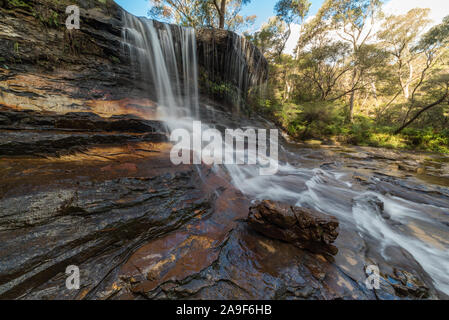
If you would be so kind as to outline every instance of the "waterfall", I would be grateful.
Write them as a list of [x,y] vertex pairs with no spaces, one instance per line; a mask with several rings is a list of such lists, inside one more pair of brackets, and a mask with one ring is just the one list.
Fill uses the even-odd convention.
[[253,88],[261,88],[266,81],[268,66],[266,60],[257,48],[246,39],[233,32],[210,29],[199,29],[197,32],[199,37],[207,40],[199,43],[199,63],[205,70],[212,85],[215,84],[225,85],[230,92],[226,98],[230,102],[236,107],[238,112],[245,105],[248,93]]
[[[166,24],[144,18],[139,18],[124,12],[124,27],[122,32],[123,42],[123,48],[129,55],[137,78],[141,78],[149,87],[156,90],[157,101],[160,106],[159,111],[160,118],[168,121],[182,117],[199,117],[198,69],[195,32],[193,28],[184,28],[179,26]],[[181,73],[183,77],[180,79]]]
[[[198,64],[205,66],[212,81],[230,83],[237,89],[239,106],[246,97],[246,93],[250,87],[261,84],[267,78],[260,53],[243,38],[230,32],[225,43],[201,44],[197,53],[196,35],[194,29],[165,24],[125,13],[123,35],[123,49],[129,54],[137,77],[148,83],[149,90],[155,90],[159,105],[161,119],[166,121],[170,129],[185,128],[192,132],[192,120],[199,118]],[[423,212],[436,209],[419,203],[409,203],[401,199],[373,192],[360,195],[360,191],[350,183],[340,180],[348,173],[321,169],[307,169],[285,163],[280,165],[278,174],[270,176],[259,175],[258,165],[224,165],[235,186],[245,194],[254,199],[271,199],[311,208],[336,216],[346,228],[352,228],[364,238],[374,238],[379,244],[378,253],[388,259],[384,249],[390,246],[400,247],[410,253],[414,258],[432,278],[438,289],[449,294],[449,252],[410,235],[391,225],[366,203],[367,196],[375,196],[385,204],[385,211],[391,216],[391,220],[401,224],[412,221]],[[236,157],[244,157],[244,153],[236,153]],[[199,32],[216,32],[212,30],[203,30]],[[194,145],[192,152],[197,152]],[[209,128],[203,123],[204,129]]]
[[237,88],[237,99],[236,104],[239,112],[246,98],[249,88],[253,86],[259,86],[264,79],[256,77],[260,75],[259,67],[260,69],[260,58],[255,68],[255,72],[250,72],[250,66],[248,65],[248,61],[253,61],[255,47],[250,44],[245,38],[241,37],[236,34],[232,33],[228,44],[232,47],[231,54],[229,55],[229,59],[225,65],[227,69],[225,73],[225,80],[235,83]]
[[163,23],[145,18],[138,18],[125,12],[123,17],[124,25],[122,33],[124,50],[129,56],[135,72],[136,78],[141,78],[148,86],[148,90],[156,90],[157,101],[161,107],[160,114],[162,119],[177,119],[181,117],[188,117],[199,118],[198,65],[202,66],[212,83],[227,86],[228,99],[239,111],[246,101],[250,88],[260,86],[265,82],[267,75],[267,63],[263,56],[247,39],[232,32],[210,29],[201,29],[197,31],[200,36],[206,36],[212,40],[208,42],[202,41],[197,48],[195,29]]

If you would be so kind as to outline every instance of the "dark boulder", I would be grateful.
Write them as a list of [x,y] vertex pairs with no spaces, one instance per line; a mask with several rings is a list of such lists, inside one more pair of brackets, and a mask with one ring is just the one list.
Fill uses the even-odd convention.
[[248,221],[251,227],[268,237],[284,241],[291,243],[300,248],[308,250],[315,253],[319,253],[329,255],[333,255],[337,254],[338,250],[332,243],[337,239],[339,222],[335,217],[326,215],[314,210],[300,207],[293,207],[286,204],[266,200],[258,203],[250,208],[249,213]]

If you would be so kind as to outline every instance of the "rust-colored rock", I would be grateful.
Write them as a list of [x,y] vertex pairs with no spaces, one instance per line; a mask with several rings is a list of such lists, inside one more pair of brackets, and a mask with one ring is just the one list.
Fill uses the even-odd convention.
[[338,248],[331,244],[337,239],[339,222],[335,217],[326,215],[314,210],[300,207],[293,207],[283,203],[265,200],[256,204],[250,208],[249,213],[248,222],[254,229],[268,237],[284,241],[291,243],[300,248],[308,250],[315,253],[320,253],[330,255],[337,255]]

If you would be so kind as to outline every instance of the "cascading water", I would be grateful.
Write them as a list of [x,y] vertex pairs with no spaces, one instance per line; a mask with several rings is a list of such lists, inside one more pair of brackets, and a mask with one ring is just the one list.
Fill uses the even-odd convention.
[[[198,32],[201,37],[211,39],[208,41],[199,43],[198,51],[200,64],[208,71],[208,77],[212,84],[219,84],[226,86],[228,93],[227,100],[239,110],[244,106],[249,89],[254,88],[261,88],[266,81],[268,68],[266,61],[259,51],[247,39],[232,32],[226,32],[226,36],[221,35],[220,40],[216,39],[215,31],[208,29],[200,29]],[[206,82],[206,86],[212,85]]]
[[[151,88],[156,88],[157,99],[160,106],[159,110],[161,119],[168,120],[183,117],[198,116],[199,109],[198,76],[195,31],[191,28],[184,28],[174,25],[163,24],[149,19],[141,18],[125,13],[124,17],[123,40],[124,49],[129,53],[134,68],[140,77],[152,84]],[[183,74],[183,78],[181,80],[179,74]]]
[[[268,199],[288,202],[294,205],[307,206],[331,215],[337,216],[344,227],[355,231],[365,239],[375,239],[379,254],[389,259],[385,249],[389,246],[401,247],[411,254],[414,258],[432,278],[436,287],[449,295],[449,245],[444,242],[433,245],[409,234],[405,233],[399,228],[394,227],[394,223],[406,225],[417,220],[423,221],[431,225],[440,225],[432,216],[437,214],[446,215],[449,210],[449,203],[442,203],[439,208],[371,191],[361,191],[354,187],[349,179],[343,179],[350,173],[331,169],[307,169],[285,163],[279,167],[278,174],[271,176],[261,176],[256,165],[247,166],[235,165],[225,166],[236,187],[253,199]],[[198,66],[195,33],[193,29],[164,24],[126,14],[124,18],[125,26],[123,33],[124,47],[128,51],[136,68],[144,80],[152,84],[151,88],[156,88],[161,118],[167,121],[170,128],[192,128],[191,121],[199,117]],[[224,62],[215,70],[225,70],[224,78],[238,83],[241,90],[247,90],[250,85],[261,80],[249,73],[244,56],[253,53],[246,42],[240,38],[233,38],[230,45],[241,54],[230,55],[226,61],[216,62],[213,57],[203,57],[212,65]],[[385,214],[389,215],[388,220],[380,215],[377,209],[369,203],[372,196],[385,205]],[[286,158],[290,158],[288,152],[281,146]]]

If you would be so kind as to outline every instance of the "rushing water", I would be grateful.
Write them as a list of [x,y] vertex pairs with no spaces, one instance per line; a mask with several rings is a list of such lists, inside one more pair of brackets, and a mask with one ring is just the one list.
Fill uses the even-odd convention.
[[160,117],[167,120],[190,116],[197,117],[199,112],[198,76],[195,31],[191,28],[184,28],[174,25],[162,24],[157,28],[154,21],[125,14],[124,19],[126,27],[123,29],[124,49],[128,51],[136,71],[157,90],[157,98],[160,105]]
[[[387,261],[395,257],[389,257],[386,249],[391,246],[403,248],[414,258],[433,279],[435,287],[449,295],[449,246],[446,239],[433,243],[413,235],[396,226],[423,223],[430,227],[426,230],[439,229],[447,236],[449,227],[434,217],[439,216],[447,220],[449,205],[447,197],[437,201],[438,205],[426,204],[421,201],[414,201],[374,190],[362,189],[355,186],[350,178],[353,174],[347,170],[316,168],[305,168],[301,166],[301,150],[291,152],[281,145],[281,151],[286,161],[280,165],[278,174],[271,176],[261,176],[257,166],[228,165],[226,168],[236,186],[247,195],[255,199],[270,199],[313,208],[338,217],[343,227],[354,230],[364,239],[374,239],[379,253]],[[195,34],[194,30],[171,25],[156,25],[152,20],[126,15],[124,18],[126,26],[123,31],[124,45],[129,52],[137,70],[141,72],[145,80],[154,84],[161,109],[161,118],[167,121],[171,129],[182,127],[192,129],[192,120],[199,118],[198,69]],[[243,91],[249,85],[243,81],[245,69],[238,57],[230,57],[230,64],[233,71],[238,73]],[[373,200],[382,202],[384,207],[383,214],[379,212],[379,207],[373,206]],[[242,40],[236,40],[236,44],[242,44]],[[236,48],[243,52],[243,48]]]

